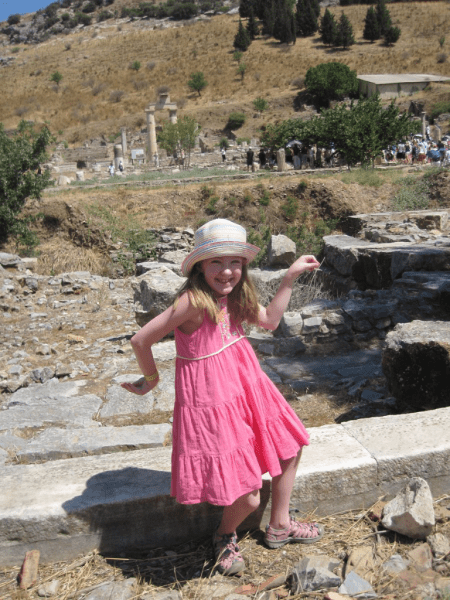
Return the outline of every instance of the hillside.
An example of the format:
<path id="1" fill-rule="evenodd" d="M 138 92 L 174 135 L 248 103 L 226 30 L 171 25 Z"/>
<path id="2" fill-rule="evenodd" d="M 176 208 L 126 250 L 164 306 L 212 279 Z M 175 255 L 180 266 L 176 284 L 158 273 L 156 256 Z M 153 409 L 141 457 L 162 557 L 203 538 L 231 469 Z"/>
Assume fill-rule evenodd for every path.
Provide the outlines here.
<path id="1" fill-rule="evenodd" d="M 359 73 L 419 73 L 448 74 L 446 52 L 450 39 L 441 48 L 439 41 L 446 33 L 450 15 L 450 6 L 447 2 L 415 3 L 392 3 L 389 7 L 393 23 L 401 28 L 401 38 L 395 46 L 388 47 L 379 42 L 371 44 L 361 39 L 367 6 L 331 7 L 331 11 L 338 17 L 344 9 L 352 24 L 357 43 L 348 50 L 330 49 L 322 44 L 318 35 L 308 38 L 299 38 L 294 46 L 281 45 L 273 39 L 261 37 L 253 42 L 243 59 L 247 68 L 244 80 L 237 73 L 237 64 L 232 57 L 234 36 L 237 30 L 239 15 L 202 16 L 201 20 L 180 22 L 147 20 L 113 19 L 79 28 L 70 33 L 52 36 L 45 42 L 34 45 L 20 44 L 10 45 L 8 35 L 1 34 L 2 41 L 0 74 L 2 89 L 0 100 L 1 119 L 6 129 L 15 128 L 21 118 L 48 123 L 52 131 L 71 146 L 99 136 L 114 137 L 123 126 L 135 131 L 145 126 L 145 106 L 156 99 L 159 86 L 168 86 L 172 98 L 181 108 L 179 114 L 195 115 L 204 131 L 221 132 L 231 111 L 240 110 L 247 114 L 247 121 L 238 136 L 256 136 L 265 123 L 302 115 L 293 106 L 308 67 L 330 61 L 340 60 Z M 414 99 L 424 103 L 427 111 L 437 100 L 449 100 L 450 85 L 433 84 L 425 91 L 414 95 Z M 202 70 L 209 84 L 200 97 L 188 89 L 187 82 L 191 73 Z M 258 117 L 251 103 L 259 95 L 269 100 L 269 111 Z M 58 86 L 49 78 L 56 71 L 60 72 L 63 78 Z M 403 98 L 399 104 L 407 109 L 411 98 Z M 136 60 L 142 67 L 137 71 L 129 67 Z"/>

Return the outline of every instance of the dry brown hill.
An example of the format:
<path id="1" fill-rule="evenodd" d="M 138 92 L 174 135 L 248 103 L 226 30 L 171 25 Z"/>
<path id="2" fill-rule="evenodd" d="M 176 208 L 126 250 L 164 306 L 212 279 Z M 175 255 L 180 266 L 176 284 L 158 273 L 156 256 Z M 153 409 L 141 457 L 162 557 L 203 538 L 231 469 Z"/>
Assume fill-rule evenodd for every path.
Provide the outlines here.
<path id="1" fill-rule="evenodd" d="M 115 136 L 123 125 L 135 131 L 145 125 L 145 106 L 155 100 L 159 86 L 169 86 L 172 99 L 182 107 L 181 114 L 195 115 L 203 128 L 221 132 L 231 111 L 240 110 L 246 113 L 247 121 L 238 136 L 255 136 L 264 123 L 302 115 L 294 110 L 294 101 L 307 69 L 320 63 L 337 60 L 347 64 L 359 74 L 420 72 L 447 75 L 449 70 L 446 52 L 450 39 L 441 47 L 438 41 L 447 33 L 450 7 L 447 2 L 416 3 L 392 3 L 389 8 L 393 23 L 401 28 L 401 36 L 396 46 L 388 47 L 379 42 L 371 44 L 361 39 L 367 5 L 330 8 L 338 17 L 343 10 L 353 25 L 356 44 L 347 50 L 325 48 L 318 35 L 308 38 L 299 38 L 294 46 L 281 45 L 273 39 L 261 37 L 253 42 L 243 59 L 247 67 L 244 80 L 237 73 L 237 64 L 232 58 L 234 36 L 237 30 L 238 15 L 222 15 L 195 22 L 174 23 L 170 28 L 155 29 L 155 21 L 122 19 L 93 24 L 68 35 L 57 36 L 37 45 L 4 46 L 0 52 L 3 57 L 14 56 L 14 61 L 0 70 L 2 93 L 0 99 L 1 119 L 7 129 L 15 127 L 21 118 L 48 123 L 52 131 L 73 146 L 100 135 Z M 432 84 L 427 91 L 413 96 L 429 109 L 437 100 L 450 99 L 449 85 Z M 200 97 L 189 90 L 187 83 L 191 72 L 202 70 L 209 84 Z M 260 95 L 270 102 L 269 111 L 257 118 L 251 102 Z M 49 80 L 56 70 L 64 76 L 59 86 Z M 129 68 L 133 60 L 142 63 L 139 72 Z M 400 104 L 407 107 L 411 98 L 405 98 Z"/>

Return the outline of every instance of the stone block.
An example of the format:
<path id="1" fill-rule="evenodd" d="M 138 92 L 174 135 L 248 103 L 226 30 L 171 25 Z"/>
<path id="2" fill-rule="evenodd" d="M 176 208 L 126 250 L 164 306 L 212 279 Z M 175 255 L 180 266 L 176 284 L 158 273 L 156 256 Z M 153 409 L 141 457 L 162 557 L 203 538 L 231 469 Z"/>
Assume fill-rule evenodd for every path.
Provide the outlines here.
<path id="1" fill-rule="evenodd" d="M 377 482 L 381 492 L 391 495 L 401 490 L 409 479 L 420 474 L 426 479 L 434 496 L 447 493 L 450 485 L 450 407 L 426 412 L 378 417 L 345 422 L 342 426 L 348 434 L 361 444 L 377 463 Z"/>
<path id="2" fill-rule="evenodd" d="M 394 330 L 388 333 L 382 361 L 383 369 L 391 393 L 396 397 L 399 404 L 402 408 L 418 410 L 425 408 L 436 408 L 450 405 L 450 397 L 448 391 L 448 383 L 450 376 L 450 347 L 449 343 L 450 335 L 450 323 L 441 321 L 414 321 L 410 323 L 397 325 Z"/>

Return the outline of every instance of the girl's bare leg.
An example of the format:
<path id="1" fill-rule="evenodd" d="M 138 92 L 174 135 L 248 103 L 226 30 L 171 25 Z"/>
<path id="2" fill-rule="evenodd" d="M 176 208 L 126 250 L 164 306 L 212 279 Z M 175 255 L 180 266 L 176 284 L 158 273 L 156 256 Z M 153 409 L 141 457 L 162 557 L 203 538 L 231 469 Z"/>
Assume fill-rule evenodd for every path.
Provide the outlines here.
<path id="1" fill-rule="evenodd" d="M 221 522 L 217 531 L 217 535 L 221 535 L 233 533 L 246 517 L 258 508 L 260 501 L 260 493 L 258 489 L 239 498 L 230 506 L 225 506 Z"/>
<path id="2" fill-rule="evenodd" d="M 275 529 L 284 529 L 288 528 L 290 524 L 289 509 L 290 499 L 295 479 L 296 473 L 301 456 L 301 449 L 296 457 L 283 461 L 280 461 L 282 473 L 272 479 L 272 506 L 271 511 L 270 526 Z"/>

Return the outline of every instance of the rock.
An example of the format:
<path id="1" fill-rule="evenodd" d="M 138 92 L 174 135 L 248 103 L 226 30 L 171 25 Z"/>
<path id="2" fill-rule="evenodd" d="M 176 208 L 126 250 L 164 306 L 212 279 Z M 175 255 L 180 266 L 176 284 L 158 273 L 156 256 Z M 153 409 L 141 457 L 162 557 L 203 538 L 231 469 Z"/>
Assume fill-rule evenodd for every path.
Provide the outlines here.
<path id="1" fill-rule="evenodd" d="M 268 251 L 268 260 L 269 266 L 282 265 L 289 265 L 293 263 L 295 259 L 296 249 L 296 245 L 289 237 L 282 235 L 272 235 L 271 238 Z"/>
<path id="2" fill-rule="evenodd" d="M 399 554 L 393 554 L 387 561 L 383 563 L 382 568 L 390 575 L 394 575 L 407 569 L 409 562 L 405 561 Z"/>
<path id="3" fill-rule="evenodd" d="M 396 325 L 394 330 L 388 333 L 382 360 L 383 371 L 386 377 L 390 392 L 396 397 L 401 408 L 420 410 L 424 408 L 438 408 L 450 405 L 450 397 L 448 393 L 448 381 L 450 377 L 450 361 L 448 341 L 450 337 L 450 323 L 441 321 L 414 321 L 410 323 Z"/>
<path id="4" fill-rule="evenodd" d="M 294 569 L 287 579 L 292 593 L 295 595 L 300 593 L 325 588 L 335 587 L 341 584 L 341 578 L 332 572 L 336 567 L 340 565 L 340 562 L 326 556 L 313 556 L 306 557 L 294 565 Z"/>
<path id="5" fill-rule="evenodd" d="M 56 579 L 45 583 L 38 587 L 37 592 L 38 596 L 43 597 L 51 597 L 56 595 L 60 587 L 61 581 Z"/>
<path id="6" fill-rule="evenodd" d="M 289 337 L 298 335 L 302 334 L 303 320 L 300 314 L 295 312 L 286 312 L 283 316 L 280 325 L 281 331 L 283 335 Z"/>
<path id="7" fill-rule="evenodd" d="M 435 522 L 433 506 L 433 499 L 427 482 L 421 478 L 412 478 L 401 492 L 392 500 L 385 505 L 383 512 L 382 525 L 386 528 L 407 536 L 414 539 L 424 539 L 430 534 Z"/>
<path id="8" fill-rule="evenodd" d="M 174 590 L 164 590 L 164 591 L 153 593 L 155 592 L 151 592 L 145 593 L 139 596 L 140 600 L 182 600 L 182 597 L 178 591 Z M 242 597 L 239 598 L 242 600 Z"/>
<path id="9" fill-rule="evenodd" d="M 376 598 L 377 595 L 370 584 L 364 579 L 358 575 L 355 571 L 351 571 L 346 577 L 343 583 L 338 590 L 339 593 L 359 598 Z"/>
<path id="10" fill-rule="evenodd" d="M 441 533 L 437 533 L 428 536 L 427 541 L 432 550 L 433 554 L 436 558 L 441 558 L 445 556 L 450 553 L 450 539 L 445 535 Z"/>
<path id="11" fill-rule="evenodd" d="M 136 583 L 136 578 L 131 578 L 124 581 L 112 582 L 108 582 L 94 590 L 84 597 L 84 600 L 129 600 L 136 597 L 135 593 L 133 589 Z"/>
<path id="12" fill-rule="evenodd" d="M 374 569 L 374 559 L 372 546 L 363 546 L 355 548 L 351 551 L 346 564 L 346 569 L 345 571 L 346 575 L 353 571 L 363 578 L 368 576 Z"/>
<path id="13" fill-rule="evenodd" d="M 26 553 L 20 572 L 18 576 L 19 586 L 20 589 L 27 589 L 36 583 L 38 575 L 38 571 L 40 556 L 40 552 L 37 550 L 32 550 Z"/>
<path id="14" fill-rule="evenodd" d="M 416 547 L 412 550 L 408 552 L 408 556 L 416 571 L 420 572 L 424 572 L 432 568 L 432 554 L 430 546 L 426 543 Z"/>
<path id="15" fill-rule="evenodd" d="M 9 254 L 4 252 L 0 252 L 0 265 L 7 268 L 10 267 L 17 267 L 17 266 L 22 264 L 22 259 L 18 256 L 13 254 Z"/>
<path id="16" fill-rule="evenodd" d="M 142 397 L 130 393 L 119 385 L 114 385 L 109 387 L 106 396 L 106 402 L 102 407 L 100 411 L 100 416 L 102 419 L 121 415 L 146 414 L 152 411 L 154 402 L 153 395 L 151 392 Z M 130 381 L 134 381 L 142 376 L 140 375 L 131 377 Z"/>
<path id="17" fill-rule="evenodd" d="M 137 282 L 133 286 L 134 289 L 135 313 L 137 324 L 142 327 L 144 325 L 171 305 L 174 299 L 176 292 L 181 286 L 185 279 L 178 276 L 170 269 L 160 264 L 159 270 L 153 269 L 140 277 Z"/>

